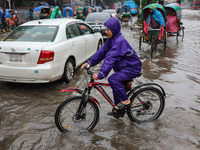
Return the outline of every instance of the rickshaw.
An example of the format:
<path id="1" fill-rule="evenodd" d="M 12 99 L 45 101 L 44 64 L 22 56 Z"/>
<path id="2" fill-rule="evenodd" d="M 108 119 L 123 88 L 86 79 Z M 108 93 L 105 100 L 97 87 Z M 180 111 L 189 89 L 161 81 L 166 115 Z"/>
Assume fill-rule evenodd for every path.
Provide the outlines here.
<path id="1" fill-rule="evenodd" d="M 124 4 L 129 5 L 131 9 L 130 10 L 131 15 L 134 16 L 138 13 L 137 12 L 138 7 L 136 3 L 132 0 L 128 1 L 124 1 Z"/>
<path id="2" fill-rule="evenodd" d="M 117 9 L 117 17 L 120 21 L 122 18 L 122 8 L 120 7 L 118 8 Z"/>
<path id="3" fill-rule="evenodd" d="M 175 4 L 169 4 L 165 6 L 165 9 L 167 13 L 167 20 L 166 27 L 167 35 L 170 36 L 176 36 L 176 41 L 178 42 L 179 40 L 183 40 L 184 36 L 184 27 L 181 21 L 182 16 L 181 7 Z"/>
<path id="4" fill-rule="evenodd" d="M 83 8 L 85 7 L 80 7 L 78 8 L 77 9 L 77 19 L 79 19 L 84 21 L 86 17 L 86 9 Z"/>
<path id="5" fill-rule="evenodd" d="M 101 12 L 102 10 L 103 9 L 99 6 L 95 6 L 94 9 L 95 12 Z"/>
<path id="6" fill-rule="evenodd" d="M 79 19 L 84 21 L 87 15 L 87 14 L 95 12 L 93 8 L 91 6 L 87 6 L 85 7 L 79 7 L 77 10 L 77 19 Z"/>
<path id="7" fill-rule="evenodd" d="M 121 19 L 121 23 L 124 22 L 128 23 L 129 19 L 130 20 L 132 21 L 132 17 L 130 12 L 131 8 L 130 6 L 125 4 L 125 5 L 122 6 L 122 12 Z"/>
<path id="8" fill-rule="evenodd" d="M 33 9 L 33 19 L 35 20 L 40 19 L 40 16 L 44 8 L 45 10 L 46 8 L 46 11 L 48 14 L 51 13 L 51 9 L 49 7 L 45 6 L 39 6 Z"/>
<path id="9" fill-rule="evenodd" d="M 166 25 L 166 13 L 164 7 L 162 5 L 155 3 L 148 5 L 143 9 L 141 17 L 142 23 L 142 31 L 140 33 L 139 46 L 139 50 L 141 50 L 142 41 L 144 43 L 149 43 L 147 44 L 151 45 L 151 58 L 153 58 L 153 53 L 156 48 L 157 48 L 157 44 L 164 44 L 164 50 L 166 50 L 166 46 L 167 40 L 166 42 L 167 35 L 167 31 L 166 33 L 165 28 L 163 25 L 162 27 L 158 29 L 154 29 L 150 27 L 146 24 L 146 20 L 147 20 L 150 14 L 150 9 L 152 6 L 156 8 L 162 15 L 163 16 L 159 16 L 164 18 L 164 22 Z M 160 36 L 160 41 L 159 39 Z"/>
<path id="10" fill-rule="evenodd" d="M 90 6 L 86 6 L 86 12 L 87 14 L 95 12 L 94 8 L 93 8 Z"/>
<path id="11" fill-rule="evenodd" d="M 74 17 L 73 16 L 73 11 L 71 7 L 65 7 L 63 10 L 63 17 L 68 18 Z"/>

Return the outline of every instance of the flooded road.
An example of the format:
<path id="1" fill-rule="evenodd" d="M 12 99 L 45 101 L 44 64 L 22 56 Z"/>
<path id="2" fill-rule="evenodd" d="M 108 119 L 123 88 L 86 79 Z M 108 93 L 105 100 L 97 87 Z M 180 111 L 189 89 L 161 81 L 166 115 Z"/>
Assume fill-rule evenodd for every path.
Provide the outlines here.
<path id="1" fill-rule="evenodd" d="M 70 92 L 61 94 L 60 90 L 69 87 L 82 87 L 82 82 L 85 72 L 80 69 L 77 70 L 73 81 L 66 85 L 66 84 L 60 81 L 46 84 L 24 84 L 0 82 L 0 150 L 70 150 L 82 149 L 87 150 L 170 150 L 200 150 L 200 56 L 200 15 L 198 10 L 190 10 L 184 9 L 182 21 L 185 28 L 185 36 L 183 42 L 176 43 L 175 37 L 169 37 L 167 40 L 167 48 L 164 52 L 163 45 L 159 45 L 154 54 L 154 59 L 150 59 L 150 46 L 146 44 L 142 44 L 142 50 L 138 51 L 139 43 L 139 30 L 134 29 L 130 31 L 130 27 L 125 24 L 122 25 L 122 33 L 136 51 L 143 63 L 143 75 L 135 80 L 135 84 L 150 82 L 154 82 L 159 84 L 166 90 L 166 103 L 165 108 L 161 116 L 154 122 L 142 124 L 132 123 L 126 115 L 124 118 L 116 119 L 106 115 L 112 108 L 104 99 L 101 95 L 94 91 L 92 95 L 98 99 L 101 105 L 100 112 L 100 119 L 97 125 L 92 132 L 86 133 L 77 133 L 61 134 L 56 127 L 54 121 L 54 116 L 56 109 L 61 102 L 65 99 L 76 94 Z M 100 65 L 94 68 L 96 72 L 100 69 Z M 112 94 L 108 87 L 107 92 Z"/>

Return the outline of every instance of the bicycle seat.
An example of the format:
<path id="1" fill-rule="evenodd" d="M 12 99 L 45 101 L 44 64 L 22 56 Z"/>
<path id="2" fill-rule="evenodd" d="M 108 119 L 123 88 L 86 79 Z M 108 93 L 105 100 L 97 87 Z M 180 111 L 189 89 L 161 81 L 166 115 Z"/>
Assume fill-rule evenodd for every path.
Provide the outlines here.
<path id="1" fill-rule="evenodd" d="M 122 84 L 124 85 L 125 89 L 126 92 L 132 89 L 132 82 L 135 80 L 131 79 L 133 80 L 128 80 L 123 82 Z M 142 74 L 141 72 L 139 75 L 134 78 L 134 79 L 141 76 Z"/>

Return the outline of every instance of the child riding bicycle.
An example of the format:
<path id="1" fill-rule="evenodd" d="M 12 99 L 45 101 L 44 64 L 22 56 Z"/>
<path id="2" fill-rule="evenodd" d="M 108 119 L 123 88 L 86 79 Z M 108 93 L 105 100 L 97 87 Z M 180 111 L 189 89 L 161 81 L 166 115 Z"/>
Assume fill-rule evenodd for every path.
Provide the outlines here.
<path id="1" fill-rule="evenodd" d="M 94 73 L 93 75 L 93 79 L 102 79 L 108 76 L 108 75 L 112 68 L 116 72 L 109 76 L 108 81 L 113 91 L 114 100 L 115 108 L 113 108 L 117 111 L 120 111 L 126 109 L 130 103 L 130 100 L 129 100 L 124 87 L 123 82 L 126 81 L 131 80 L 141 74 L 142 65 L 136 53 L 128 42 L 124 37 L 121 32 L 121 27 L 119 21 L 114 17 L 112 17 L 105 22 L 104 25 L 106 28 L 106 33 L 108 37 L 108 38 L 103 46 L 85 63 L 80 67 L 82 68 L 86 67 L 89 63 L 90 66 L 94 66 L 101 62 L 103 59 L 104 61 L 98 74 Z M 110 112 L 107 114 L 113 116 L 113 112 Z"/>

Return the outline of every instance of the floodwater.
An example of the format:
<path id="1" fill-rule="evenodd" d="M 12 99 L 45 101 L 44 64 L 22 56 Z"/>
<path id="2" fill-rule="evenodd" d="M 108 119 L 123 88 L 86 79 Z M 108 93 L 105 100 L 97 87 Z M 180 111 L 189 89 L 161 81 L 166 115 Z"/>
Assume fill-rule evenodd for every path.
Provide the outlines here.
<path id="1" fill-rule="evenodd" d="M 75 149 L 94 150 L 146 150 L 196 150 L 200 149 L 200 58 L 200 14 L 198 10 L 190 10 L 184 9 L 182 21 L 185 28 L 185 36 L 183 42 L 176 43 L 175 37 L 169 37 L 167 40 L 167 48 L 164 52 L 163 45 L 159 45 L 154 54 L 154 59 L 150 59 L 150 46 L 146 44 L 142 44 L 142 50 L 138 51 L 139 43 L 139 30 L 135 29 L 131 30 L 129 26 L 125 24 L 122 25 L 122 33 L 134 48 L 138 54 L 143 63 L 143 75 L 135 80 L 134 84 L 138 84 L 148 82 L 154 82 L 159 84 L 166 90 L 166 103 L 165 108 L 161 116 L 154 122 L 142 124 L 132 123 L 126 115 L 124 118 L 116 119 L 105 114 L 111 110 L 111 107 L 100 94 L 94 91 L 93 96 L 99 100 L 101 105 L 100 112 L 100 119 L 96 127 L 90 133 L 73 133 L 61 134 L 54 124 L 54 116 L 56 109 L 61 102 L 65 99 L 76 94 L 71 92 L 61 94 L 60 90 L 69 87 L 82 87 L 82 82 L 85 72 L 80 69 L 77 70 L 73 81 L 68 84 L 59 81 L 46 84 L 24 84 L 0 82 L 0 150 L 65 150 L 77 150 Z M 93 69 L 97 72 L 101 66 L 99 65 Z M 106 89 L 108 93 L 112 94 L 110 89 Z"/>

